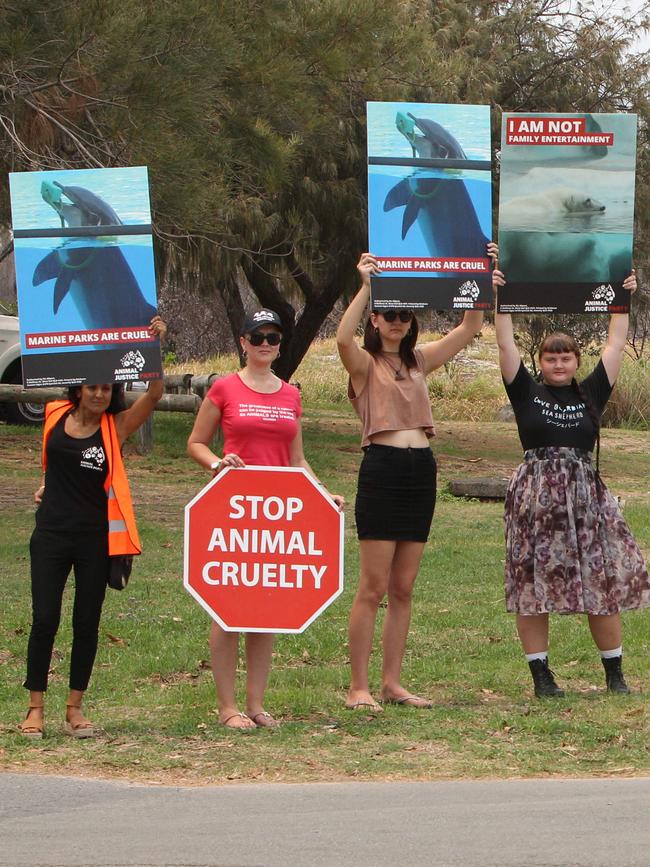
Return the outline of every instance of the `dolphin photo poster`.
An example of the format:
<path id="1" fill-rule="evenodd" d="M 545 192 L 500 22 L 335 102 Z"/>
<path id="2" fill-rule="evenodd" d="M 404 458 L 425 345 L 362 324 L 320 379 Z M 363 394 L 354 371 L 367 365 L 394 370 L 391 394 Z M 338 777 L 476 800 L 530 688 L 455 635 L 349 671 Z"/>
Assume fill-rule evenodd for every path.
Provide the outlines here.
<path id="1" fill-rule="evenodd" d="M 151 337 L 148 327 L 157 303 L 147 168 L 141 167 L 25 172 L 9 174 L 24 387 L 36 387 L 153 379 L 162 376 L 159 340 Z"/>
<path id="2" fill-rule="evenodd" d="M 637 117 L 631 114 L 535 114 L 507 113 L 503 115 L 500 186 L 499 225 L 500 267 L 508 281 L 498 294 L 498 307 L 501 312 L 587 313 L 626 312 L 629 308 L 629 293 L 621 287 L 632 266 Z"/>
<path id="3" fill-rule="evenodd" d="M 491 236 L 491 151 L 489 106 L 390 102 L 368 102 L 367 107 L 368 150 L 368 195 L 369 249 L 379 260 L 382 274 L 371 277 L 372 303 L 375 308 L 448 309 L 488 309 L 493 303 L 490 269 L 486 246 Z"/>

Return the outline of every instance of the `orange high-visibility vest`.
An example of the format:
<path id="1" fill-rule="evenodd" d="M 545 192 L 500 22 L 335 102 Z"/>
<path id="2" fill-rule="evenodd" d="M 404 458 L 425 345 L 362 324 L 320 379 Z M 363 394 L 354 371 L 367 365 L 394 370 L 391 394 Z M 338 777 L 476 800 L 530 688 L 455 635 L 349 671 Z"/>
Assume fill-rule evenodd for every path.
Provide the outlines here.
<path id="1" fill-rule="evenodd" d="M 108 500 L 108 543 L 109 555 L 136 555 L 141 553 L 141 546 L 136 523 L 128 481 L 122 458 L 114 417 L 112 414 L 102 413 L 100 425 L 103 444 L 107 459 L 108 469 L 104 486 Z M 52 430 L 62 417 L 74 406 L 71 402 L 63 400 L 50 402 L 46 406 L 42 450 L 42 463 L 44 473 L 46 469 L 46 444 Z"/>

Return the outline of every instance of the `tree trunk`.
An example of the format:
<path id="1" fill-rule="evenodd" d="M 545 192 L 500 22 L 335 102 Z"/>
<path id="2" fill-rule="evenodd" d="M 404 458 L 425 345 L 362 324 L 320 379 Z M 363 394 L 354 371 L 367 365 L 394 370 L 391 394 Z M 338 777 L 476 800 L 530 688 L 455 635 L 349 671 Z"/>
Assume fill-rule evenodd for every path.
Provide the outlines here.
<path id="1" fill-rule="evenodd" d="M 300 364 L 312 342 L 316 337 L 322 324 L 332 310 L 340 294 L 339 287 L 329 287 L 321 290 L 316 297 L 307 302 L 295 327 L 290 342 L 283 341 L 281 354 L 274 366 L 275 373 L 282 379 L 288 381 Z"/>

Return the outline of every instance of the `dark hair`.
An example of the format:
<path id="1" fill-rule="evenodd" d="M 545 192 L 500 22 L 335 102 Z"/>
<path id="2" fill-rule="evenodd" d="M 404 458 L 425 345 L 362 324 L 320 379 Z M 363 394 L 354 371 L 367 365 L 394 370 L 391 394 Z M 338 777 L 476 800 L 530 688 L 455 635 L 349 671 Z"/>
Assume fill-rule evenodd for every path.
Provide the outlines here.
<path id="1" fill-rule="evenodd" d="M 555 332 L 546 336 L 539 347 L 538 356 L 540 360 L 544 353 L 571 353 L 576 356 L 579 364 L 581 357 L 581 351 L 575 339 L 569 335 L 561 332 Z"/>
<path id="2" fill-rule="evenodd" d="M 400 343 L 399 350 L 399 356 L 401 360 L 408 369 L 417 367 L 417 363 L 414 352 L 414 348 L 416 344 L 419 331 L 417 318 L 413 315 L 409 329 Z M 382 353 L 382 347 L 381 338 L 377 328 L 373 325 L 369 316 L 365 326 L 363 338 L 363 348 L 374 356 Z M 373 311 L 373 313 L 380 315 L 380 311 Z"/>
<path id="3" fill-rule="evenodd" d="M 116 414 L 126 409 L 126 403 L 124 393 L 124 387 L 122 383 L 113 383 L 111 398 L 109 405 L 106 412 L 110 414 Z M 67 391 L 67 397 L 74 405 L 75 409 L 80 405 L 81 385 L 75 386 L 70 386 Z M 93 384 L 85 383 L 90 386 Z"/>

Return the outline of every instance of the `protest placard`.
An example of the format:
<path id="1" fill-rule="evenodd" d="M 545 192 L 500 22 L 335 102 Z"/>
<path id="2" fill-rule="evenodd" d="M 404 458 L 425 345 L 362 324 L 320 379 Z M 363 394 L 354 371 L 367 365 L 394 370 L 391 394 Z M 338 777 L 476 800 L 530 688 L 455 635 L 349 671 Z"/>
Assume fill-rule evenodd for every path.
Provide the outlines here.
<path id="1" fill-rule="evenodd" d="M 143 167 L 14 173 L 10 174 L 10 184 L 24 387 L 36 387 L 151 379 L 161 377 L 160 342 L 147 331 L 157 305 L 147 170 Z"/>
<path id="2" fill-rule="evenodd" d="M 632 266 L 637 115 L 621 114 L 503 114 L 500 183 L 499 224 L 500 267 L 508 281 L 498 294 L 499 311 L 513 313 L 574 313 L 627 312 L 630 294 L 621 287 Z"/>
<path id="3" fill-rule="evenodd" d="M 343 560 L 344 516 L 328 493 L 303 468 L 254 466 L 237 469 L 225 468 L 185 507 L 184 585 L 188 591 L 225 631 L 301 633 L 343 592 Z"/>
<path id="4" fill-rule="evenodd" d="M 367 106 L 368 134 L 368 198 L 369 250 L 378 257 L 382 273 L 370 279 L 373 309 L 401 308 L 420 309 L 486 309 L 492 305 L 490 265 L 486 250 L 491 234 L 491 180 L 490 119 L 488 106 L 382 102 L 369 102 Z"/>

